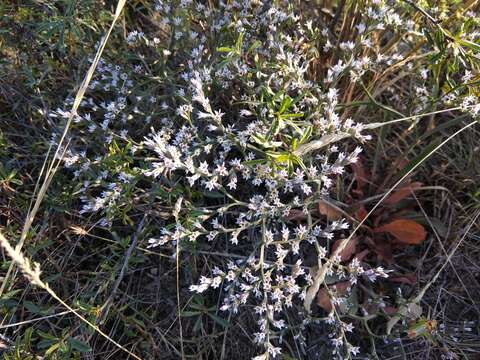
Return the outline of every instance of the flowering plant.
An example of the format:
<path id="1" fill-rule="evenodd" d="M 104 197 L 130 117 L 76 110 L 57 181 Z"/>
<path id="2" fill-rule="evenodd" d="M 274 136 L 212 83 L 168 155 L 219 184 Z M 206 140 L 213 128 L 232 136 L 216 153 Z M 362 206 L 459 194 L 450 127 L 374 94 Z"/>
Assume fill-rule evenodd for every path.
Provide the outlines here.
<path id="1" fill-rule="evenodd" d="M 213 267 L 188 288 L 199 295 L 213 290 L 224 293 L 220 310 L 234 314 L 244 310 L 256 313 L 257 329 L 253 338 L 262 348 L 258 360 L 276 356 L 281 353 L 282 339 L 290 328 L 295 328 L 297 341 L 302 344 L 305 328 L 319 320 L 312 305 L 320 288 L 327 293 L 332 306 L 324 320 L 331 329 L 329 335 L 334 354 L 340 358 L 355 356 L 361 350 L 347 338 L 354 328 L 347 315 L 356 315 L 352 298 L 359 283 L 374 283 L 378 277 L 388 277 L 388 271 L 333 250 L 337 239 L 350 239 L 350 224 L 345 218 L 331 219 L 315 215 L 318 204 L 336 202 L 335 193 L 349 166 L 358 161 L 362 143 L 371 139 L 369 116 L 375 108 L 395 117 L 409 119 L 402 113 L 410 108 L 414 116 L 431 108 L 432 102 L 469 111 L 474 115 L 480 110 L 474 92 L 456 104 L 459 93 L 472 91 L 467 84 L 474 79 L 473 70 L 467 61 L 454 64 L 463 71 L 459 79 L 452 78 L 448 87 L 427 91 L 432 74 L 439 69 L 424 66 L 421 59 L 430 56 L 448 57 L 452 53 L 471 60 L 478 31 L 466 33 L 437 53 L 435 39 L 422 45 L 414 57 L 412 45 L 427 37 L 424 23 L 409 16 L 415 9 L 405 2 L 373 0 L 362 2 L 362 10 L 340 27 L 334 21 L 340 12 L 327 25 L 314 11 L 311 15 L 290 1 L 220 1 L 216 7 L 189 0 L 168 2 L 157 0 L 155 10 L 160 18 L 158 36 L 133 31 L 126 37 L 134 61 L 115 65 L 102 60 L 75 122 L 64 160 L 79 184 L 76 190 L 83 205 L 80 214 L 98 213 L 100 226 L 113 227 L 118 220 L 132 224 L 131 214 L 140 209 L 155 218 L 158 209 L 167 210 L 167 216 L 159 216 L 163 225 L 149 236 L 148 246 L 170 250 L 173 256 L 197 249 L 228 251 L 239 255 Z M 394 87 L 399 78 L 409 77 L 417 96 L 406 100 Z M 155 62 L 145 63 L 143 54 L 153 54 Z M 59 109 L 52 116 L 65 117 L 69 114 Z M 290 324 L 287 313 L 293 314 L 297 324 Z M 382 81 L 373 91 L 369 84 Z M 53 144 L 60 135 L 52 134 Z"/>

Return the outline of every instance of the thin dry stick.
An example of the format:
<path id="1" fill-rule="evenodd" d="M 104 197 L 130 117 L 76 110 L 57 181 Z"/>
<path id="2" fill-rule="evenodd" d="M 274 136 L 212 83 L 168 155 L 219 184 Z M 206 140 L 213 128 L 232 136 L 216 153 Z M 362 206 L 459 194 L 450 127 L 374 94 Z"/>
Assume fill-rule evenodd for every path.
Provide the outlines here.
<path id="1" fill-rule="evenodd" d="M 103 305 L 101 309 L 101 314 L 96 322 L 98 324 L 103 324 L 108 314 L 110 307 L 117 292 L 119 286 L 125 275 L 125 273 L 128 267 L 128 263 L 134 249 L 135 249 L 138 239 L 138 237 L 143 227 L 146 216 L 145 214 L 138 226 L 136 231 L 132 237 L 131 243 L 125 254 L 125 258 L 123 264 L 121 268 L 118 276 L 115 282 L 111 293 L 106 301 Z"/>
<path id="2" fill-rule="evenodd" d="M 181 318 L 181 313 L 180 290 L 180 252 L 181 250 L 180 245 L 180 241 L 177 240 L 176 245 L 176 280 L 177 302 L 177 313 L 179 324 L 180 345 L 181 351 L 181 356 L 182 360 L 185 359 L 184 347 L 183 340 L 183 330 Z M 180 197 L 176 202 L 173 214 L 175 219 L 178 224 L 179 221 L 179 215 L 184 197 Z"/>
<path id="3" fill-rule="evenodd" d="M 7 253 L 21 270 L 25 277 L 29 280 L 31 284 L 35 285 L 45 290 L 52 297 L 76 316 L 110 342 L 136 359 L 141 360 L 141 358 L 114 340 L 94 324 L 88 320 L 62 300 L 50 287 L 47 283 L 43 282 L 40 277 L 41 272 L 39 263 L 31 264 L 30 260 L 24 256 L 21 252 L 13 248 L 5 237 L 0 232 L 0 245 Z"/>
<path id="4" fill-rule="evenodd" d="M 48 158 L 52 149 L 52 145 L 50 145 L 43 163 L 33 191 L 33 195 L 31 200 L 29 206 L 27 214 L 31 214 L 32 208 L 34 202 L 34 198 L 40 185 L 40 181 L 42 177 L 48 162 Z M 8 279 L 10 275 L 13 270 L 13 264 L 11 264 L 8 269 L 3 281 L 0 287 L 0 297 L 1 297 L 8 283 Z M 20 240 L 19 245 L 23 245 L 24 240 L 26 237 L 27 231 L 25 231 L 25 227 L 27 222 L 24 223 L 24 228 L 22 232 Z M 29 215 L 27 215 L 27 219 L 28 221 Z"/>
<path id="5" fill-rule="evenodd" d="M 77 111 L 95 71 L 104 49 L 115 24 L 119 17 L 125 4 L 126 0 L 119 0 L 116 9 L 114 17 L 110 26 L 106 34 L 102 40 L 91 65 L 77 92 L 68 118 L 57 148 L 53 156 L 51 163 L 47 169 L 45 178 L 39 191 L 32 210 L 28 214 L 24 224 L 20 240 L 16 247 L 19 250 L 21 250 L 35 216 L 58 167 L 61 163 L 64 154 L 66 150 L 63 146 L 65 139 L 73 119 L 77 115 Z M 13 262 L 9 268 L 0 289 L 0 296 L 3 292 L 13 269 Z M 43 174 L 44 167 L 41 169 Z"/>
<path id="6" fill-rule="evenodd" d="M 62 312 L 33 319 L 19 322 L 5 325 L 0 326 L 0 329 L 15 327 L 32 323 L 33 322 L 35 322 L 47 319 L 64 315 L 71 313 L 70 309 Z"/>
<path id="7" fill-rule="evenodd" d="M 447 258 L 449 263 L 459 282 L 462 286 L 473 306 L 477 306 L 476 302 L 473 299 L 467 287 L 462 280 L 461 276 L 460 276 L 451 260 L 448 256 L 448 254 L 435 227 L 431 221 L 416 195 L 414 191 L 410 191 L 412 195 L 416 201 L 422 213 L 431 227 L 434 234 L 437 240 L 442 251 Z"/>
<path id="8" fill-rule="evenodd" d="M 416 169 L 425 161 L 453 138 L 465 130 L 477 123 L 476 119 L 450 136 L 436 147 L 426 156 L 416 164 L 403 176 L 389 189 L 368 213 L 363 220 L 358 223 L 348 238 L 342 240 L 329 259 L 336 258 L 342 252 L 352 238 L 370 216 L 393 191 L 400 184 Z M 314 280 L 307 292 L 304 302 L 304 306 L 308 313 L 310 311 L 313 300 L 325 278 L 327 272 L 330 266 L 330 260 L 327 260 L 322 266 L 321 260 L 319 260 L 319 270 L 315 275 Z"/>

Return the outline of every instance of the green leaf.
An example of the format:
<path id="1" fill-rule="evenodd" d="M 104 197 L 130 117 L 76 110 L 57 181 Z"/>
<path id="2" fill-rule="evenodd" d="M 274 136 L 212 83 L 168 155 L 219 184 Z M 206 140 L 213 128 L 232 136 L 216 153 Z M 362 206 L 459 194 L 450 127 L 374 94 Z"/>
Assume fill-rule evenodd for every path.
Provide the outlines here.
<path id="1" fill-rule="evenodd" d="M 30 312 L 36 314 L 40 314 L 44 313 L 42 310 L 42 309 L 32 302 L 28 301 L 25 301 L 24 303 L 24 307 Z"/>
<path id="2" fill-rule="evenodd" d="M 283 100 L 281 105 L 278 111 L 278 114 L 282 114 L 290 107 L 292 103 L 292 99 L 288 96 L 286 96 Z"/>
<path id="3" fill-rule="evenodd" d="M 293 138 L 291 144 L 291 148 L 293 152 L 297 147 L 298 145 L 298 140 L 295 138 Z"/>
<path id="4" fill-rule="evenodd" d="M 192 302 L 190 306 L 192 308 L 197 310 L 204 311 L 206 309 L 204 305 L 202 304 L 200 304 Z"/>
<path id="5" fill-rule="evenodd" d="M 249 48 L 247 52 L 248 53 L 252 52 L 255 49 L 261 46 L 261 42 L 258 40 L 256 40 Z"/>
<path id="6" fill-rule="evenodd" d="M 304 116 L 304 113 L 286 113 L 288 114 L 283 114 L 279 116 L 281 119 L 296 118 L 300 118 Z"/>
<path id="7" fill-rule="evenodd" d="M 202 325 L 202 317 L 198 317 L 194 325 L 193 330 L 194 332 L 198 332 L 201 329 Z"/>
<path id="8" fill-rule="evenodd" d="M 277 117 L 275 117 L 272 123 L 272 125 L 269 131 L 268 137 L 269 141 L 272 136 L 276 136 L 279 132 L 281 128 L 281 123 L 279 118 Z"/>
<path id="9" fill-rule="evenodd" d="M 232 52 L 233 50 L 232 48 L 228 47 L 218 47 L 217 50 L 218 52 L 227 53 Z"/>
<path id="10" fill-rule="evenodd" d="M 277 162 L 282 163 L 287 163 L 290 159 L 290 155 L 289 153 L 285 153 L 267 152 L 267 154 Z"/>
<path id="11" fill-rule="evenodd" d="M 311 126 L 307 126 L 303 132 L 303 133 L 299 141 L 299 144 L 302 144 L 308 141 L 311 136 L 313 129 L 313 127 Z"/>
<path id="12" fill-rule="evenodd" d="M 214 314 L 208 313 L 208 316 L 214 320 L 217 323 L 223 327 L 226 328 L 230 326 L 230 323 L 226 320 Z"/>
<path id="13" fill-rule="evenodd" d="M 58 338 L 48 333 L 46 333 L 40 330 L 37 330 L 38 335 L 44 339 L 56 341 L 58 340 Z"/>
<path id="14" fill-rule="evenodd" d="M 64 341 L 60 341 L 62 342 L 59 342 L 59 350 L 63 353 L 67 352 L 68 351 L 68 347 L 66 343 Z"/>
<path id="15" fill-rule="evenodd" d="M 274 141 L 269 141 L 271 140 L 265 138 L 262 134 L 254 134 L 253 133 L 252 138 L 256 143 L 260 145 L 264 148 L 273 148 L 278 147 L 282 145 L 282 142 Z M 269 132 L 273 130 L 271 128 Z"/>
<path id="16" fill-rule="evenodd" d="M 236 50 L 239 55 L 241 54 L 241 52 L 243 44 L 244 32 L 240 32 L 240 33 L 235 46 L 236 46 Z"/>
<path id="17" fill-rule="evenodd" d="M 296 124 L 292 121 L 288 121 L 288 124 L 295 129 L 295 130 L 298 134 L 302 134 L 303 132 L 301 128 Z"/>
<path id="18" fill-rule="evenodd" d="M 205 191 L 203 192 L 204 196 L 205 196 L 209 198 L 222 199 L 226 196 L 225 195 L 219 192 L 215 191 Z"/>
<path id="19" fill-rule="evenodd" d="M 75 338 L 70 337 L 67 341 L 72 349 L 75 350 L 82 352 L 88 352 L 92 350 L 88 343 L 82 341 Z"/>
<path id="20" fill-rule="evenodd" d="M 254 159 L 256 160 L 251 160 L 243 162 L 243 165 L 251 166 L 252 165 L 262 164 L 266 163 L 266 160 L 264 159 Z"/>
<path id="21" fill-rule="evenodd" d="M 39 349 L 43 349 L 48 347 L 55 343 L 57 343 L 58 339 L 54 339 L 56 340 L 42 340 L 37 343 L 36 346 Z"/>
<path id="22" fill-rule="evenodd" d="M 23 341 L 24 345 L 26 351 L 30 351 L 30 347 L 32 340 L 33 331 L 33 327 L 29 327 L 25 332 L 23 337 Z"/>
<path id="23" fill-rule="evenodd" d="M 182 317 L 190 317 L 197 316 L 203 314 L 199 311 L 183 311 L 181 314 Z"/>
<path id="24" fill-rule="evenodd" d="M 468 40 L 460 40 L 460 39 L 456 41 L 461 45 L 466 47 L 475 52 L 480 52 L 480 45 L 475 43 Z"/>
<path id="25" fill-rule="evenodd" d="M 54 344 L 50 347 L 49 347 L 45 353 L 46 357 L 47 356 L 51 354 L 57 350 L 60 346 L 61 343 L 59 342 Z"/>

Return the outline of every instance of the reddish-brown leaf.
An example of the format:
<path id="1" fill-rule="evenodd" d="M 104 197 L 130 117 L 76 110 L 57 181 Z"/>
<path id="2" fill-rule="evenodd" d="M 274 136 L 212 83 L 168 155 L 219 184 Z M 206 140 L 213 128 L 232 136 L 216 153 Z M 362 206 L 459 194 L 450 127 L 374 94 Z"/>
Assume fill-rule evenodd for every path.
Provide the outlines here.
<path id="1" fill-rule="evenodd" d="M 387 184 L 388 184 L 393 176 L 407 165 L 409 161 L 402 154 L 402 156 L 393 162 L 391 167 L 389 171 L 383 176 L 383 181 L 379 187 L 377 188 L 380 189 L 385 189 Z"/>
<path id="2" fill-rule="evenodd" d="M 325 311 L 330 312 L 332 311 L 333 307 L 330 297 L 326 288 L 321 288 L 317 294 L 317 304 L 325 310 Z M 336 295 L 341 296 L 346 295 L 348 290 L 351 286 L 350 281 L 346 281 L 337 283 L 330 288 Z"/>
<path id="3" fill-rule="evenodd" d="M 426 236 L 426 232 L 423 226 L 415 221 L 404 219 L 398 219 L 390 222 L 374 229 L 374 231 L 380 233 L 385 232 L 390 234 L 399 242 L 405 244 L 412 244 L 414 245 L 419 244 L 425 240 Z"/>
<path id="4" fill-rule="evenodd" d="M 359 159 L 357 162 L 352 164 L 352 168 L 354 175 L 355 180 L 357 183 L 356 191 L 362 194 L 366 184 L 367 184 L 368 180 L 368 178 L 365 170 L 361 161 Z"/>
<path id="5" fill-rule="evenodd" d="M 327 217 L 328 220 L 335 221 L 333 220 L 338 220 L 343 217 L 341 212 L 331 205 L 324 201 L 319 201 L 318 205 L 318 209 L 319 213 Z"/>
<path id="6" fill-rule="evenodd" d="M 349 240 L 345 247 L 339 254 L 342 263 L 343 262 L 349 260 L 356 252 L 356 247 L 358 243 L 358 238 L 354 237 L 353 238 Z M 342 239 L 337 239 L 334 243 L 332 247 L 332 254 L 336 250 L 342 241 Z"/>
<path id="7" fill-rule="evenodd" d="M 365 237 L 364 242 L 371 248 L 381 261 L 384 261 L 389 264 L 391 263 L 393 259 L 391 246 L 390 241 L 385 241 L 385 239 L 375 239 L 375 240 L 369 237 Z"/>
<path id="8" fill-rule="evenodd" d="M 394 205 L 396 204 L 405 198 L 411 195 L 411 193 L 415 190 L 419 188 L 423 185 L 421 182 L 414 182 L 410 184 L 408 184 L 393 192 L 384 202 L 385 205 Z"/>
<path id="9" fill-rule="evenodd" d="M 389 315 L 393 315 L 394 314 L 398 311 L 397 308 L 389 306 L 387 306 L 383 308 L 384 312 Z"/>
<path id="10" fill-rule="evenodd" d="M 393 258 L 392 249 L 391 243 L 383 240 L 381 241 L 377 241 L 376 239 L 375 244 L 374 251 L 377 255 L 379 259 L 380 260 L 390 264 L 393 262 Z"/>
<path id="11" fill-rule="evenodd" d="M 364 261 L 362 260 L 371 252 L 367 249 L 366 249 L 362 251 L 356 254 L 355 253 L 355 258 L 357 258 L 359 262 L 360 261 Z"/>
<path id="12" fill-rule="evenodd" d="M 288 214 L 285 218 L 286 220 L 295 221 L 301 221 L 306 219 L 306 215 L 305 214 L 302 210 L 296 209 L 291 209 Z"/>
<path id="13" fill-rule="evenodd" d="M 363 204 L 355 211 L 354 215 L 355 219 L 356 219 L 359 221 L 363 221 L 367 215 L 368 213 Z"/>
<path id="14" fill-rule="evenodd" d="M 373 226 L 374 228 L 378 227 L 383 220 L 382 219 L 387 215 L 389 215 L 386 213 L 381 213 L 373 217 L 373 222 L 372 220 Z"/>
<path id="15" fill-rule="evenodd" d="M 379 305 L 371 302 L 370 303 L 366 302 L 362 304 L 362 313 L 364 313 L 366 315 L 371 315 L 378 314 L 379 309 Z"/>
<path id="16" fill-rule="evenodd" d="M 348 291 L 348 290 L 351 286 L 351 283 L 348 281 L 342 281 L 344 282 L 339 282 L 334 285 L 334 289 L 335 289 L 337 295 L 342 296 L 346 295 Z"/>
<path id="17" fill-rule="evenodd" d="M 325 288 L 321 288 L 317 294 L 317 304 L 322 308 L 329 313 L 333 310 L 333 305 L 330 299 L 330 297 L 326 289 Z"/>
<path id="18" fill-rule="evenodd" d="M 404 274 L 402 275 L 389 277 L 389 280 L 393 282 L 399 283 L 403 283 L 411 285 L 415 285 L 417 282 L 417 278 L 415 274 L 413 273 L 407 273 L 409 274 Z"/>

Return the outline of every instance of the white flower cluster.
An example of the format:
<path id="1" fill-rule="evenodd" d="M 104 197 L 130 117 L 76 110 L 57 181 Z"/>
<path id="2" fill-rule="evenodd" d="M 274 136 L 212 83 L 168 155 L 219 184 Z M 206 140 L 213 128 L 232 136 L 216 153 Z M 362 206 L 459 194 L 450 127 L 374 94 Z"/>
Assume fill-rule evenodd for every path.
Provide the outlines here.
<path id="1" fill-rule="evenodd" d="M 258 329 L 254 340 L 266 349 L 257 359 L 276 357 L 281 351 L 281 344 L 273 334 L 286 330 L 285 311 L 299 309 L 313 280 L 310 267 L 329 261 L 328 276 L 349 282 L 349 289 L 364 280 L 372 282 L 389 274 L 381 267 L 369 269 L 356 258 L 344 265 L 341 258 L 328 259 L 336 237 L 348 235 L 349 225 L 345 220 L 325 221 L 311 216 L 319 201 L 331 197 L 338 177 L 346 172 L 346 168 L 357 161 L 362 148 L 345 140 L 350 138 L 360 142 L 370 140 L 360 119 L 354 119 L 346 105 L 355 95 L 353 85 L 363 84 L 365 78 L 387 74 L 401 61 L 411 69 L 409 39 L 418 35 L 417 24 L 405 19 L 388 2 L 372 0 L 356 27 L 357 37 L 340 42 L 328 27 L 314 26 L 314 19 L 299 15 L 289 1 L 246 0 L 220 1 L 217 7 L 191 0 L 176 2 L 157 0 L 154 7 L 161 17 L 159 27 L 166 36 L 151 36 L 135 29 L 128 34 L 127 43 L 139 60 L 121 67 L 101 61 L 73 129 L 83 136 L 71 137 L 64 164 L 81 182 L 78 192 L 83 203 L 81 213 L 102 213 L 101 225 L 108 226 L 136 205 L 169 207 L 181 198 L 184 207 L 148 240 L 150 246 L 173 247 L 182 241 L 202 243 L 206 247 L 242 248 L 239 259 L 213 269 L 211 274 L 202 276 L 189 290 L 201 294 L 211 289 L 225 292 L 221 310 L 238 313 L 245 304 L 253 305 L 258 318 Z M 349 343 L 346 336 L 354 327 L 341 319 L 340 309 L 347 295 L 330 291 L 334 307 L 327 320 L 335 331 L 331 338 L 338 358 L 345 352 L 356 355 L 360 350 Z M 426 109 L 432 98 L 425 81 L 429 76 L 428 69 L 420 68 L 412 72 L 418 81 L 415 90 L 414 108 Z M 372 44 L 387 31 L 401 39 L 384 53 Z M 401 109 L 405 106 L 395 91 L 387 87 L 382 93 Z M 159 60 L 152 64 L 145 63 L 139 51 L 154 52 Z M 472 94 L 461 105 L 468 110 L 479 101 Z M 474 77 L 467 69 L 461 76 L 465 83 Z M 64 118 L 69 115 L 59 108 L 52 116 Z M 296 210 L 302 214 L 300 222 L 290 216 Z M 446 103 L 455 99 L 449 93 L 442 97 Z M 331 61 L 325 66 L 317 62 L 324 57 Z M 75 139 L 90 139 L 84 144 Z"/>

